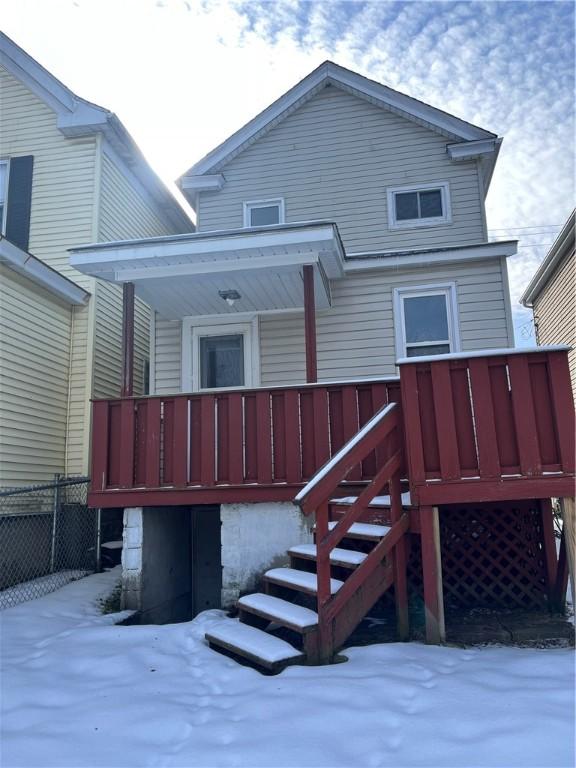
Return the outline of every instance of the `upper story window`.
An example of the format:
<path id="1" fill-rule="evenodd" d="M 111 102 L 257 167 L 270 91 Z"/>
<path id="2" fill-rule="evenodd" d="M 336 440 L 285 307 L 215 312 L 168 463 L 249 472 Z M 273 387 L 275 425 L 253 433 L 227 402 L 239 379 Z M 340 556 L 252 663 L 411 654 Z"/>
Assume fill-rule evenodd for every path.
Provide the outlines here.
<path id="1" fill-rule="evenodd" d="M 8 161 L 4 161 L 0 160 L 0 233 L 5 235 L 6 227 L 7 195 L 8 187 Z"/>
<path id="2" fill-rule="evenodd" d="M 433 226 L 451 223 L 451 211 L 449 185 L 447 181 L 432 184 L 391 188 L 387 189 L 388 219 L 390 228 L 409 228 L 421 226 Z"/>
<path id="3" fill-rule="evenodd" d="M 456 289 L 454 283 L 443 286 L 426 286 L 395 289 L 394 297 L 397 353 L 399 357 L 412 357 L 443 354 L 459 351 L 460 347 L 457 326 L 457 310 Z"/>
<path id="4" fill-rule="evenodd" d="M 284 199 L 274 199 L 272 200 L 253 201 L 244 203 L 244 227 L 267 226 L 284 223 Z"/>

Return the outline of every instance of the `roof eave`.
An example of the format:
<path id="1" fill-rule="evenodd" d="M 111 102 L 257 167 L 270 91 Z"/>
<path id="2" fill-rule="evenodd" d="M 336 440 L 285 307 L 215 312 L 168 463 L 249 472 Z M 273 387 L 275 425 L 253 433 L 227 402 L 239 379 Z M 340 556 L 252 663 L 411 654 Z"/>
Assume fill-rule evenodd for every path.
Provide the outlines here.
<path id="1" fill-rule="evenodd" d="M 556 267 L 570 251 L 570 247 L 574 250 L 575 238 L 576 208 L 571 213 L 541 264 L 535 273 L 520 299 L 520 303 L 527 308 L 532 308 L 533 303 L 545 286 Z"/>

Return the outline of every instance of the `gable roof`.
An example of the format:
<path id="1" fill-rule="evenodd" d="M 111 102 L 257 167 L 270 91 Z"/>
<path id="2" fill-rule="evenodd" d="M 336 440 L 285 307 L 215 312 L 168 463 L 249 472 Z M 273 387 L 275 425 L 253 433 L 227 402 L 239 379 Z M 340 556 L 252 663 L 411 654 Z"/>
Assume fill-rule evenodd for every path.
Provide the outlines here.
<path id="1" fill-rule="evenodd" d="M 532 307 L 535 300 L 554 274 L 561 261 L 570 253 L 574 253 L 575 247 L 576 215 L 576 208 L 571 213 L 541 264 L 535 273 L 520 299 L 520 302 L 526 307 Z"/>
<path id="2" fill-rule="evenodd" d="M 194 177 L 217 173 L 221 167 L 327 86 L 332 85 L 429 128 L 447 137 L 456 147 L 461 142 L 489 143 L 489 147 L 475 148 L 477 153 L 497 155 L 500 140 L 497 135 L 363 76 L 330 61 L 326 61 L 282 96 L 194 165 L 178 179 L 178 183 L 182 189 L 195 188 Z"/>
<path id="3" fill-rule="evenodd" d="M 171 223 L 180 231 L 194 229 L 191 220 L 172 194 L 152 169 L 137 145 L 117 116 L 110 111 L 76 95 L 59 80 L 0 30 L 0 64 L 47 105 L 56 112 L 58 129 L 67 137 L 92 135 L 102 133 L 120 160 L 144 187 Z"/>

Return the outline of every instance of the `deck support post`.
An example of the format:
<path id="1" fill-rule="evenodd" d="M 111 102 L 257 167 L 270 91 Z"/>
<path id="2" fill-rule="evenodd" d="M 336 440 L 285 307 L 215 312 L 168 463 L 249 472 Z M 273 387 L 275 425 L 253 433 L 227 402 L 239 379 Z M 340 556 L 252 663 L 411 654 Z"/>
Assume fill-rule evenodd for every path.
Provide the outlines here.
<path id="1" fill-rule="evenodd" d="M 306 379 L 307 383 L 317 383 L 317 358 L 316 335 L 315 301 L 314 286 L 314 265 L 303 265 L 304 294 L 305 345 L 306 357 Z"/>
<path id="2" fill-rule="evenodd" d="M 134 344 L 134 283 L 128 282 L 123 284 L 123 303 L 122 326 L 122 374 L 121 397 L 131 397 L 133 393 Z"/>
<path id="3" fill-rule="evenodd" d="M 559 610 L 556 592 L 557 570 L 558 565 L 556 547 L 556 540 L 554 532 L 554 523 L 553 510 L 551 498 L 540 500 L 543 551 L 546 571 L 548 603 L 550 609 L 554 611 Z"/>
<path id="4" fill-rule="evenodd" d="M 430 644 L 441 644 L 446 640 L 444 610 L 440 538 L 439 521 L 439 512 L 437 507 L 421 507 L 420 512 L 421 542 L 426 628 L 426 641 Z"/>
<path id="5" fill-rule="evenodd" d="M 407 562 L 406 539 L 404 535 L 395 546 L 393 555 L 394 569 L 394 584 L 396 611 L 397 633 L 399 640 L 404 641 L 409 640 L 409 608 L 407 578 Z M 393 525 L 399 521 L 403 513 L 401 490 L 400 473 L 395 473 L 391 479 L 389 486 L 391 502 L 390 520 Z"/>

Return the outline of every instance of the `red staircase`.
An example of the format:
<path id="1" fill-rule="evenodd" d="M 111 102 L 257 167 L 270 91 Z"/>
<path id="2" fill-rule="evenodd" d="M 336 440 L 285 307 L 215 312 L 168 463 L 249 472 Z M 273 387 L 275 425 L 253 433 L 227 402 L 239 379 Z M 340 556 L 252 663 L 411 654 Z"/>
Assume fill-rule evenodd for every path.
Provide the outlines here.
<path id="1" fill-rule="evenodd" d="M 351 440 L 325 464 L 296 497 L 295 501 L 306 515 L 316 514 L 315 544 L 294 546 L 288 552 L 291 567 L 268 570 L 263 577 L 265 592 L 242 597 L 238 602 L 238 619 L 229 619 L 205 635 L 210 647 L 240 658 L 274 673 L 291 663 L 319 664 L 328 663 L 381 596 L 394 584 L 398 635 L 402 641 L 408 638 L 408 608 L 406 566 L 407 554 L 406 533 L 409 527 L 409 516 L 403 505 L 400 476 L 403 459 L 403 443 L 399 404 L 391 403 L 377 412 Z M 379 469 L 372 480 L 357 497 L 348 498 L 345 503 L 337 498 L 339 486 L 359 463 L 372 459 L 374 455 Z M 360 523 L 360 519 L 376 506 L 389 508 L 389 526 Z M 378 498 L 386 487 L 390 496 L 386 499 Z M 342 516 L 332 521 L 337 511 Z"/>

